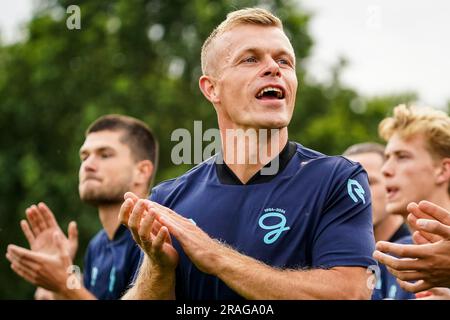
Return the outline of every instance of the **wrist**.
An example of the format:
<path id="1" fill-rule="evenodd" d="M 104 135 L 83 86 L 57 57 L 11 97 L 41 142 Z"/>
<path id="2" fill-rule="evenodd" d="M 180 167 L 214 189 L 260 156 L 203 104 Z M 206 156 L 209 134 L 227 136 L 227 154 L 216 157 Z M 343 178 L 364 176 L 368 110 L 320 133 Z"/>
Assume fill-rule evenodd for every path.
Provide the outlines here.
<path id="1" fill-rule="evenodd" d="M 65 299 L 79 299 L 80 295 L 81 295 L 84 288 L 82 282 L 81 275 L 79 274 L 73 273 L 75 274 L 67 274 L 67 277 L 63 280 L 61 280 L 58 286 L 59 288 L 54 292 L 58 295 Z"/>
<path id="2" fill-rule="evenodd" d="M 211 268 L 208 272 L 212 275 L 220 278 L 223 274 L 231 270 L 232 267 L 235 262 L 235 259 L 237 252 L 226 246 L 220 243 L 219 242 L 219 247 L 217 250 L 213 250 L 210 258 L 211 264 L 210 262 Z"/>
<path id="3" fill-rule="evenodd" d="M 157 265 L 152 265 L 150 268 L 150 277 L 156 280 L 170 280 L 175 278 L 175 269 L 171 268 L 167 268 Z"/>
<path id="4" fill-rule="evenodd" d="M 141 267 L 136 281 L 128 298 L 135 299 L 155 299 L 162 300 L 175 298 L 175 270 L 172 268 L 165 268 L 151 262 L 147 255 Z"/>

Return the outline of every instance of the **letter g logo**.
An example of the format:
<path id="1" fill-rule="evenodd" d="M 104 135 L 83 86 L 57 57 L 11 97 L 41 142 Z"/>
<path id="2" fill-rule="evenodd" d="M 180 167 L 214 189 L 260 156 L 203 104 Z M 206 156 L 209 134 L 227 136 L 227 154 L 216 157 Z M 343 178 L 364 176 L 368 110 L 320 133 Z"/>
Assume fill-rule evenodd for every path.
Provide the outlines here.
<path id="1" fill-rule="evenodd" d="M 290 227 L 286 227 L 286 219 L 284 215 L 278 212 L 268 212 L 266 213 L 260 217 L 259 221 L 259 225 L 262 229 L 267 230 L 274 230 L 269 232 L 264 236 L 264 243 L 269 244 L 271 244 L 275 242 L 280 236 L 283 231 L 286 231 L 290 229 Z M 264 224 L 264 220 L 271 217 L 275 217 L 280 219 L 280 223 L 272 225 L 268 225 Z"/>

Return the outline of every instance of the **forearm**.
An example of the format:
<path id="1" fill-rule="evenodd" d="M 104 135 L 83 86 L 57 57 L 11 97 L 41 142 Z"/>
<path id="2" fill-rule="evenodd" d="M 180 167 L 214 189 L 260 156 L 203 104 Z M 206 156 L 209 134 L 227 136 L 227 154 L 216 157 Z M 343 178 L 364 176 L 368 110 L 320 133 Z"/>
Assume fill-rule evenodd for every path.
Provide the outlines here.
<path id="1" fill-rule="evenodd" d="M 129 289 L 122 299 L 127 300 L 171 300 L 175 299 L 175 271 L 163 271 L 155 266 L 152 266 L 149 260 L 146 256 L 139 270 L 139 272 L 133 287 Z"/>
<path id="2" fill-rule="evenodd" d="M 248 299 L 369 299 L 371 293 L 366 284 L 367 277 L 363 268 L 342 267 L 333 269 L 287 270 L 276 269 L 262 263 L 252 258 L 240 254 L 230 249 L 229 252 L 222 257 L 217 264 L 217 276 L 223 281 L 232 289 L 240 295 Z"/>

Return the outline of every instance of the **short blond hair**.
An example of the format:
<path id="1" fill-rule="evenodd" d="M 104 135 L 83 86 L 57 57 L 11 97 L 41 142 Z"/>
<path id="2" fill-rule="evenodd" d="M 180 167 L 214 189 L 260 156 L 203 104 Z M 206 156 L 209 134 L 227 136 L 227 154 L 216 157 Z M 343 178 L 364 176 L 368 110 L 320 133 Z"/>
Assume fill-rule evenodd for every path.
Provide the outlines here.
<path id="1" fill-rule="evenodd" d="M 254 25 L 271 26 L 277 27 L 283 30 L 282 21 L 277 17 L 267 10 L 260 8 L 246 8 L 228 13 L 226 19 L 215 28 L 205 41 L 202 47 L 201 54 L 201 65 L 203 74 L 207 75 L 209 71 L 207 61 L 211 46 L 215 39 L 227 31 L 239 25 L 250 24 Z"/>
<path id="2" fill-rule="evenodd" d="M 435 159 L 450 158 L 450 118 L 445 112 L 430 108 L 420 108 L 413 106 L 400 105 L 394 108 L 392 117 L 385 118 L 379 125 L 379 134 L 383 139 L 387 141 L 397 132 L 402 138 L 408 138 L 416 134 L 423 134 L 426 140 L 427 147 L 431 155 Z M 450 196 L 450 182 L 447 189 Z"/>
<path id="3" fill-rule="evenodd" d="M 396 132 L 403 138 L 408 138 L 415 134 L 419 133 L 424 135 L 428 145 L 428 149 L 434 157 L 445 158 L 450 156 L 450 118 L 446 113 L 432 108 L 426 107 L 407 106 L 402 104 L 394 108 L 392 117 L 385 118 L 379 125 L 379 135 L 386 141 L 392 137 Z"/>

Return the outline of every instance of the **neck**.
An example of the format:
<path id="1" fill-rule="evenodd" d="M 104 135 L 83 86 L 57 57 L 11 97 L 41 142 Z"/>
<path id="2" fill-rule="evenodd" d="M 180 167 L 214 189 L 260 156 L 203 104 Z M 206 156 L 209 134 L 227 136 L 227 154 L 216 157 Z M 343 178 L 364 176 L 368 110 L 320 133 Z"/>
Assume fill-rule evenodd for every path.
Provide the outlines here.
<path id="1" fill-rule="evenodd" d="M 376 242 L 381 241 L 387 241 L 391 238 L 404 222 L 404 220 L 402 216 L 393 214 L 390 214 L 383 220 L 378 223 L 374 228 L 374 234 L 375 240 Z"/>
<path id="2" fill-rule="evenodd" d="M 120 225 L 118 217 L 120 209 L 122 202 L 100 205 L 99 204 L 98 209 L 100 221 L 108 237 L 111 241 L 113 239 L 116 232 Z M 130 190 L 133 192 L 140 198 L 147 198 L 147 193 L 143 191 Z"/>
<path id="3" fill-rule="evenodd" d="M 231 170 L 239 179 L 244 184 L 250 180 L 252 176 L 260 170 L 277 156 L 284 148 L 288 140 L 287 128 L 286 127 L 279 130 L 243 129 L 244 134 L 236 134 L 236 128 L 231 131 L 221 130 L 222 146 L 224 161 Z"/>
<path id="4" fill-rule="evenodd" d="M 107 234 L 109 239 L 112 240 L 120 224 L 119 219 L 118 221 L 118 216 L 120 209 L 122 203 L 116 203 L 110 204 L 100 205 L 98 208 L 100 221 Z"/>

